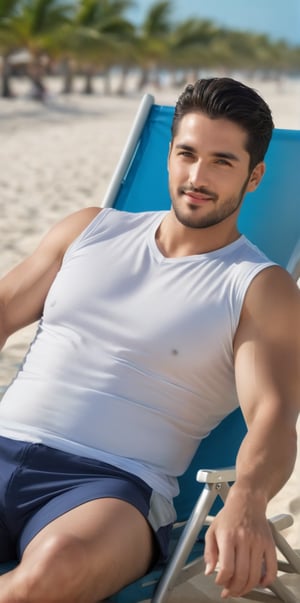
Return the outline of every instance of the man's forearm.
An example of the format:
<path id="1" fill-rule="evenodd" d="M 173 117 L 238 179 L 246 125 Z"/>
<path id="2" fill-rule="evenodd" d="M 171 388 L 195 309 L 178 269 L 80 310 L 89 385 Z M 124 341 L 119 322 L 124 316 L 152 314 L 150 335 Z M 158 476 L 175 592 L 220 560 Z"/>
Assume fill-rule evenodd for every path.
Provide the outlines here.
<path id="1" fill-rule="evenodd" d="M 280 417 L 282 418 L 265 422 L 254 420 L 240 448 L 237 459 L 236 468 L 236 489 L 243 489 L 248 490 L 250 494 L 259 496 L 267 502 L 281 489 L 289 477 L 293 469 L 296 458 L 297 448 L 297 433 L 293 418 Z"/>

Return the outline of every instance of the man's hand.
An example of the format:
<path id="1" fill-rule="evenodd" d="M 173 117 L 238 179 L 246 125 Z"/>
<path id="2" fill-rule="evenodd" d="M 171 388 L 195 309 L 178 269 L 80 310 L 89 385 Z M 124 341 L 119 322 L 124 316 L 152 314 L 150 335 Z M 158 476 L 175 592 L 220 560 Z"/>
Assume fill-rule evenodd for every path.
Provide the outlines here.
<path id="1" fill-rule="evenodd" d="M 207 575 L 213 572 L 218 564 L 216 584 L 223 586 L 222 597 L 240 597 L 259 585 L 263 587 L 273 582 L 277 572 L 277 563 L 275 547 L 270 527 L 265 517 L 265 505 L 260 503 L 256 495 L 238 491 L 235 484 L 232 488 L 224 507 L 218 514 L 206 534 L 205 558 Z"/>

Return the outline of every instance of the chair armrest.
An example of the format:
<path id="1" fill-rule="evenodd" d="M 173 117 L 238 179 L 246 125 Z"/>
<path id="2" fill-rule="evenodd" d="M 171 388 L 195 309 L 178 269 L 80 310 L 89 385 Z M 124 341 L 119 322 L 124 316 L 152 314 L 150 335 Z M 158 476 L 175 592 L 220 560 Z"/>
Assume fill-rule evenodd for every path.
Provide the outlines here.
<path id="1" fill-rule="evenodd" d="M 198 482 L 210 484 L 224 483 L 233 482 L 235 481 L 236 475 L 235 467 L 228 467 L 230 468 L 216 469 L 202 469 L 197 472 L 196 478 Z"/>
<path id="2" fill-rule="evenodd" d="M 268 518 L 268 520 L 276 530 L 281 531 L 292 526 L 294 522 L 293 518 L 292 516 L 288 514 L 282 513 L 283 514 L 278 514 L 274 516 Z"/>

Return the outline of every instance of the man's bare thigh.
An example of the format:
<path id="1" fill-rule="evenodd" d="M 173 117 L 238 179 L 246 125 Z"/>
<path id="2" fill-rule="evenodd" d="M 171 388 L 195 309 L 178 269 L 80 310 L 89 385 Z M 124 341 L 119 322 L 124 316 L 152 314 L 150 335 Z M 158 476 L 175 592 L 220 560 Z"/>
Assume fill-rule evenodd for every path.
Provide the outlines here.
<path id="1" fill-rule="evenodd" d="M 155 547 L 152 529 L 145 518 L 133 505 L 118 499 L 102 498 L 85 503 L 67 512 L 51 522 L 34 537 L 25 549 L 19 568 L 12 575 L 11 585 L 9 587 L 9 574 L 3 584 L 4 590 L 17 588 L 19 593 L 22 586 L 22 578 L 26 583 L 26 588 L 31 592 L 29 601 L 79 602 L 90 603 L 102 600 L 147 572 L 153 558 Z M 0 603 L 11 600 L 0 596 Z M 53 592 L 52 598 L 46 594 Z"/>

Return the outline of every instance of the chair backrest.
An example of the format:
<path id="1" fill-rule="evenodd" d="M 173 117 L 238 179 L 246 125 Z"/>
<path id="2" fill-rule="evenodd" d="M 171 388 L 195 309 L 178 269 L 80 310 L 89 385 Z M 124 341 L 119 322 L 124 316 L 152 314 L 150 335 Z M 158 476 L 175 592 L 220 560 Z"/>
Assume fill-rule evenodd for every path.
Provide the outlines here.
<path id="1" fill-rule="evenodd" d="M 266 158 L 267 170 L 262 182 L 256 191 L 247 195 L 243 203 L 239 219 L 239 228 L 253 243 L 257 245 L 274 261 L 286 267 L 292 252 L 299 247 L 300 233 L 300 131 L 288 130 L 275 130 Z M 168 187 L 167 160 L 170 138 L 171 123 L 174 111 L 173 107 L 155 105 L 152 95 L 145 95 L 127 143 L 104 201 L 104 205 L 135 212 L 153 210 L 168 209 L 171 204 Z M 201 486 L 194 479 L 199 468 L 214 468 L 234 465 L 237 452 L 246 429 L 241 413 L 238 409 L 224 420 L 201 444 L 187 472 L 180 478 L 181 492 L 175 503 L 179 520 L 187 519 Z"/>
<path id="2" fill-rule="evenodd" d="M 275 129 L 266 158 L 267 170 L 260 185 L 256 191 L 246 195 L 239 217 L 239 228 L 251 241 L 257 245 L 273 260 L 286 267 L 290 257 L 300 240 L 300 131 Z M 170 139 L 171 123 L 174 111 L 173 107 L 152 104 L 154 99 L 149 94 L 144 97 L 148 103 L 143 127 L 136 137 L 127 166 L 121 176 L 121 180 L 117 185 L 117 192 L 113 201 L 106 199 L 105 204 L 129 211 L 143 211 L 169 208 L 171 203 L 168 189 L 167 158 Z"/>

